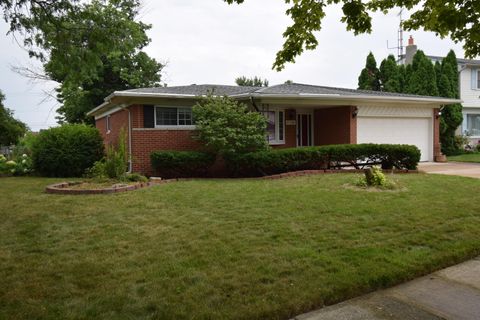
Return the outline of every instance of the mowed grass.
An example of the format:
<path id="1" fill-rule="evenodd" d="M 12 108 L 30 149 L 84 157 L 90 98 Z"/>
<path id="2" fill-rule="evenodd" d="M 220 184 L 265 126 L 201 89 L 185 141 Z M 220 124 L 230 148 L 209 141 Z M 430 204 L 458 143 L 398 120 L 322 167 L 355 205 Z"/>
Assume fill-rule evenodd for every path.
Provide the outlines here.
<path id="1" fill-rule="evenodd" d="M 448 159 L 450 161 L 467 162 L 471 162 L 480 163 L 480 153 L 468 153 L 470 154 L 465 154 L 454 156 L 449 156 Z"/>
<path id="2" fill-rule="evenodd" d="M 267 181 L 259 180 L 219 180 L 179 182 L 115 195 L 67 196 L 44 194 L 44 186 L 57 180 L 38 178 L 0 178 L 0 319 L 286 319 L 300 313 L 416 277 L 480 254 L 480 209 L 474 195 L 480 194 L 480 180 L 450 176 L 414 174 L 394 176 L 405 191 L 369 192 L 345 187 L 358 178 L 350 174 L 336 174 Z"/>

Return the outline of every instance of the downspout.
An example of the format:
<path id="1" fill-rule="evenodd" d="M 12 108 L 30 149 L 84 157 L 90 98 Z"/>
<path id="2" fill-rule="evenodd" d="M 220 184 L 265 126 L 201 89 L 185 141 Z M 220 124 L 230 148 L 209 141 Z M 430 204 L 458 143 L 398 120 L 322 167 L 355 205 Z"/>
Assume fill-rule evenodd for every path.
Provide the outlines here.
<path id="1" fill-rule="evenodd" d="M 257 112 L 261 112 L 260 111 L 254 100 L 253 96 L 250 96 L 250 100 L 253 106 Z"/>
<path id="2" fill-rule="evenodd" d="M 122 110 L 126 110 L 128 113 L 128 169 L 127 173 L 132 173 L 132 139 L 131 116 L 131 112 L 127 105 L 123 104 L 124 105 L 121 105 Z"/>

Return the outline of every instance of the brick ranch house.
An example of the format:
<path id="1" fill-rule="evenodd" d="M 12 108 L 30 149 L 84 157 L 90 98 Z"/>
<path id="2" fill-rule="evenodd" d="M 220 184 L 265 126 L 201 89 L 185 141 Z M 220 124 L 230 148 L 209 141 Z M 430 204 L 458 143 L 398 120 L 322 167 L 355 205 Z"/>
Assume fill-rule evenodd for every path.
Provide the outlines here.
<path id="1" fill-rule="evenodd" d="M 439 132 L 439 121 L 442 106 L 461 102 L 454 99 L 327 87 L 292 83 L 267 87 L 250 87 L 215 85 L 198 85 L 136 89 L 123 91 L 116 91 L 106 98 L 105 102 L 87 114 L 93 116 L 106 144 L 116 143 L 122 127 L 128 135 L 128 146 L 131 171 L 151 175 L 150 152 L 160 150 L 201 150 L 203 145 L 191 137 L 195 127 L 192 117 L 191 107 L 203 96 L 211 92 L 218 96 L 227 96 L 245 103 L 253 111 L 263 113 L 269 122 L 266 137 L 273 148 L 282 148 L 339 144 L 374 143 L 415 144 L 421 151 L 421 161 L 439 161 L 444 159 L 440 151 Z"/>

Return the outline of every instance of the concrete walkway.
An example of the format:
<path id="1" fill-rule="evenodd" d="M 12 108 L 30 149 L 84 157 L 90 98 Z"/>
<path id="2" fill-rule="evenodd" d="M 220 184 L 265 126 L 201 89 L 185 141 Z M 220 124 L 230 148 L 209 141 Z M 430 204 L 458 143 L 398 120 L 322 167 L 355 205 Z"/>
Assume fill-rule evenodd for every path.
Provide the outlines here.
<path id="1" fill-rule="evenodd" d="M 312 312 L 295 317 L 295 320 L 419 320 L 438 320 L 442 319 L 453 320 L 480 320 L 480 257 L 477 258 L 463 263 L 389 289 L 377 291 L 373 293 Z"/>
<path id="2" fill-rule="evenodd" d="M 419 163 L 419 170 L 429 173 L 453 175 L 476 178 L 480 178 L 480 163 L 466 163 L 458 162 L 436 163 L 429 162 L 427 163 Z"/>

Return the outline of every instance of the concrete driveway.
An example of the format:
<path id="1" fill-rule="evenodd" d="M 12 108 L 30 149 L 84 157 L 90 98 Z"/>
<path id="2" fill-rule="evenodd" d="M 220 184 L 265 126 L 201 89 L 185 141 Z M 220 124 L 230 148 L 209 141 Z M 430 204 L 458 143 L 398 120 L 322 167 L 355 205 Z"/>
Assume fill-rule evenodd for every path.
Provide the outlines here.
<path id="1" fill-rule="evenodd" d="M 476 178 L 480 178 L 480 163 L 467 163 L 457 162 L 439 163 L 428 162 L 424 163 L 419 163 L 419 170 L 428 173 L 437 174 L 454 175 L 468 177 Z"/>

